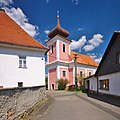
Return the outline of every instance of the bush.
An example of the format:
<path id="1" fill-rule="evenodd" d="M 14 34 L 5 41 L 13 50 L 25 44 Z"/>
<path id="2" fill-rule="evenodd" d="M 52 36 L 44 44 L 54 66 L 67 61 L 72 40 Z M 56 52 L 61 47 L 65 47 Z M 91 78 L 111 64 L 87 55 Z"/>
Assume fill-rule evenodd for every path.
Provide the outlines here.
<path id="1" fill-rule="evenodd" d="M 75 85 L 69 85 L 67 90 L 70 91 L 74 91 L 75 89 Z"/>
<path id="2" fill-rule="evenodd" d="M 57 80 L 58 86 L 58 90 L 65 90 L 66 86 L 69 82 L 67 79 L 60 78 L 62 79 Z"/>

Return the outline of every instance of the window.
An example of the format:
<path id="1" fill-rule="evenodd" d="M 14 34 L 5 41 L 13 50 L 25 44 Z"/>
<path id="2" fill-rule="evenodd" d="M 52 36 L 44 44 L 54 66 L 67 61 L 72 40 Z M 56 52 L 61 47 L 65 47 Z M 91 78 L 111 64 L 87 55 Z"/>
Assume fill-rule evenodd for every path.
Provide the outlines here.
<path id="1" fill-rule="evenodd" d="M 91 76 L 91 74 L 93 73 L 89 72 L 89 76 Z"/>
<path id="2" fill-rule="evenodd" d="M 23 87 L 23 82 L 18 82 L 18 86 L 19 88 Z"/>
<path id="3" fill-rule="evenodd" d="M 120 52 L 116 54 L 116 63 L 119 64 L 120 64 Z"/>
<path id="4" fill-rule="evenodd" d="M 20 56 L 19 57 L 19 68 L 26 68 L 26 57 Z"/>
<path id="5" fill-rule="evenodd" d="M 53 50 L 54 46 L 52 44 L 51 46 L 51 53 L 53 53 Z"/>
<path id="6" fill-rule="evenodd" d="M 100 80 L 100 89 L 105 90 L 109 90 L 109 79 L 105 79 L 107 80 Z"/>
<path id="7" fill-rule="evenodd" d="M 66 77 L 66 71 L 63 71 L 63 77 Z"/>
<path id="8" fill-rule="evenodd" d="M 65 44 L 63 44 L 63 52 L 65 52 Z"/>
<path id="9" fill-rule="evenodd" d="M 83 71 L 80 71 L 80 77 L 83 77 Z"/>

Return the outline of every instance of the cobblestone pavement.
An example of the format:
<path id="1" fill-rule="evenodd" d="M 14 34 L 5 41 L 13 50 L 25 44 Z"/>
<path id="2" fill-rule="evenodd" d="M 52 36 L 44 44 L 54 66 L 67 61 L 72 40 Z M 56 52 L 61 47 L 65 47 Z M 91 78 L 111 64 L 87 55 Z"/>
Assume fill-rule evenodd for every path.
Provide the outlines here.
<path id="1" fill-rule="evenodd" d="M 88 98 L 85 94 L 79 93 L 70 92 L 58 91 L 48 91 L 47 93 L 50 97 L 50 98 L 47 104 L 44 105 L 39 109 L 31 114 L 31 119 L 30 116 L 28 120 L 120 120 L 120 108 L 112 105 L 110 105 L 106 103 L 100 102 L 99 100 L 95 100 L 91 98 Z"/>

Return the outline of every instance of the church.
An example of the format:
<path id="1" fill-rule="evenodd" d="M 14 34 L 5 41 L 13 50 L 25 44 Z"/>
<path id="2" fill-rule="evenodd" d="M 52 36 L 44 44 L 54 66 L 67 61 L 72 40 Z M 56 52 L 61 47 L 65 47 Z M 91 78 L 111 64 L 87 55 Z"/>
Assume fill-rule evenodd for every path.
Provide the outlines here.
<path id="1" fill-rule="evenodd" d="M 69 82 L 67 86 L 74 85 L 75 85 L 75 71 L 74 56 L 77 55 L 77 74 L 78 76 L 82 76 L 86 77 L 95 74 L 96 70 L 98 66 L 98 64 L 90 57 L 83 54 L 79 54 L 70 50 L 70 45 L 72 41 L 67 38 L 69 36 L 69 32 L 63 28 L 62 28 L 60 24 L 60 19 L 58 14 L 57 19 L 57 25 L 49 32 L 48 36 L 50 39 L 46 42 L 48 49 L 49 47 L 49 51 L 47 54 L 47 62 L 46 66 L 48 70 L 48 89 L 52 90 L 56 90 L 58 89 L 58 85 L 57 85 L 56 81 L 60 79 L 60 78 L 67 79 Z"/>

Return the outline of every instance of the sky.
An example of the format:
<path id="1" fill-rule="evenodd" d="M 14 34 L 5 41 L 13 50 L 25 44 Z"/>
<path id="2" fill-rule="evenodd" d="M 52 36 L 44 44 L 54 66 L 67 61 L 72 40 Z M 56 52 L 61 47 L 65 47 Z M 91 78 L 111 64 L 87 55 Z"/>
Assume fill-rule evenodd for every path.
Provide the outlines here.
<path id="1" fill-rule="evenodd" d="M 56 26 L 57 22 L 57 11 L 59 11 L 60 21 L 61 25 L 64 29 L 68 30 L 70 34 L 68 38 L 70 40 L 72 40 L 71 46 L 71 50 L 74 51 L 91 56 L 95 61 L 99 63 L 100 62 L 108 44 L 115 30 L 116 31 L 120 31 L 120 0 L 0 0 L 0 8 L 1 8 L 5 9 L 7 14 L 18 24 L 29 34 L 44 45 L 45 45 L 45 41 L 49 40 L 48 36 L 47 35 L 51 29 L 52 29 Z"/>

